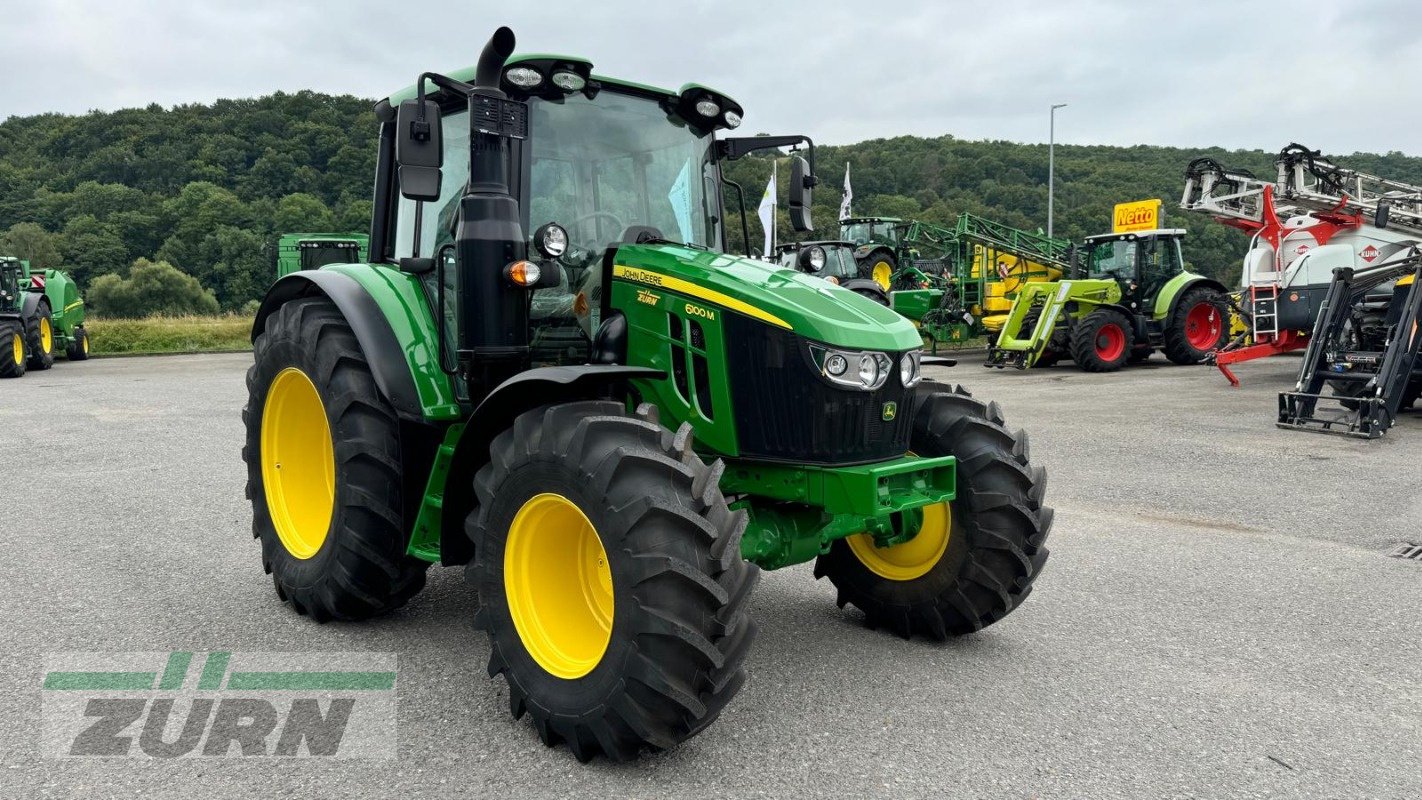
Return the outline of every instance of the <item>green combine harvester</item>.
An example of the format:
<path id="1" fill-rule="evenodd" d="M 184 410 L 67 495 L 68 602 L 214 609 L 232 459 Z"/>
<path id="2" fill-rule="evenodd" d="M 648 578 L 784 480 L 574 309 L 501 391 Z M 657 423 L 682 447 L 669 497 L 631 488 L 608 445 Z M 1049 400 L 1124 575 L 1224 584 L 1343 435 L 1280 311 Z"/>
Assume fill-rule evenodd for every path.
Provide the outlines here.
<path id="1" fill-rule="evenodd" d="M 764 149 L 803 146 L 810 160 L 791 158 L 790 211 L 796 230 L 808 231 L 814 148 L 805 136 L 716 137 L 740 125 L 742 108 L 723 93 L 692 83 L 675 92 L 600 75 L 581 57 L 513 54 L 514 33 L 500 27 L 470 70 L 428 74 L 375 107 L 380 130 L 369 262 L 293 272 L 272 285 L 255 319 L 244 449 L 255 536 L 279 598 L 317 621 L 363 619 L 402 606 L 423 587 L 429 564 L 459 565 L 480 599 L 474 625 L 489 635 L 489 674 L 506 680 L 511 714 L 529 716 L 544 744 L 566 743 L 577 758 L 633 759 L 644 748 L 669 748 L 709 726 L 740 688 L 755 627 L 746 609 L 759 572 L 809 561 L 873 627 L 936 639 L 978 631 L 1020 606 L 1044 566 L 1053 511 L 1044 504 L 1045 472 L 1031 465 L 1026 436 L 1006 429 L 998 406 L 922 377 L 921 340 L 911 324 L 880 304 L 797 271 L 725 253 L 720 164 Z M 561 349 L 535 346 L 548 329 L 582 333 Z"/>
<path id="2" fill-rule="evenodd" d="M 1158 349 L 1176 364 L 1200 364 L 1228 339 L 1229 307 L 1226 289 L 1214 280 L 1186 270 L 1181 247 L 1185 229 L 1156 229 L 1090 236 L 1078 254 L 1086 275 L 1060 281 L 1028 283 L 1018 293 L 998 338 L 990 347 L 985 367 L 1026 369 L 1035 366 L 1050 366 L 1067 356 L 1086 372 L 1110 372 L 1145 360 Z"/>
<path id="3" fill-rule="evenodd" d="M 87 360 L 89 353 L 89 340 L 84 324 L 84 303 L 73 280 L 65 272 L 50 269 L 34 270 L 27 261 L 11 257 L 0 257 L 0 378 L 22 377 L 28 370 L 47 370 L 53 365 L 56 352 L 63 351 L 70 361 Z"/>
<path id="4" fill-rule="evenodd" d="M 279 278 L 297 271 L 317 269 L 330 264 L 343 264 L 364 263 L 369 260 L 369 236 L 362 233 L 290 233 L 279 237 L 276 252 L 276 273 Z"/>

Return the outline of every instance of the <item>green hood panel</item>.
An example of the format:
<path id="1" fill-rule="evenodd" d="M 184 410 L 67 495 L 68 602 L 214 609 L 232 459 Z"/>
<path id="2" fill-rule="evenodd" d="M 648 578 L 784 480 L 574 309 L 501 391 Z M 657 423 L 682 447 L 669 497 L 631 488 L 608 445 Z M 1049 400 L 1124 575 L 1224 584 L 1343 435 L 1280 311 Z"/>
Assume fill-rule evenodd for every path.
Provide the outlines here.
<path id="1" fill-rule="evenodd" d="M 615 255 L 615 278 L 662 288 L 762 320 L 767 324 L 790 328 L 803 337 L 839 347 L 893 351 L 911 350 L 922 346 L 920 335 L 910 322 L 883 305 L 816 277 L 770 263 L 672 244 L 623 245 Z"/>

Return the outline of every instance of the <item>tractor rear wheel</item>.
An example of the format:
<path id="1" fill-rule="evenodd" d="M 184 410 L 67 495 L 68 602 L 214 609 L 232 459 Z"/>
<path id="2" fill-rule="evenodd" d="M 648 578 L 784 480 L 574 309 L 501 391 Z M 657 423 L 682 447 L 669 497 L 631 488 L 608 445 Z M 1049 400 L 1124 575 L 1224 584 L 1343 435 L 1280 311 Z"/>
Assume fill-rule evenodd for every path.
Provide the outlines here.
<path id="1" fill-rule="evenodd" d="M 910 439 L 913 452 L 928 456 L 952 455 L 958 459 L 956 500 L 923 509 L 921 529 L 913 539 L 885 548 L 876 547 L 871 536 L 864 533 L 835 541 L 827 554 L 818 557 L 815 577 L 828 577 L 838 591 L 838 605 L 853 604 L 864 612 L 867 626 L 883 627 L 905 638 L 917 633 L 934 640 L 974 632 L 1003 618 L 1025 600 L 1049 556 L 1045 545 L 1054 511 L 1042 504 L 1046 483 L 1044 469 L 1030 466 L 1027 434 L 1008 432 L 996 403 L 982 404 L 963 389 L 924 383 Z"/>
<path id="2" fill-rule="evenodd" d="M 22 377 L 27 370 L 28 355 L 23 328 L 18 322 L 0 322 L 0 379 Z"/>
<path id="3" fill-rule="evenodd" d="M 1089 372 L 1109 372 L 1118 370 L 1126 364 L 1134 343 L 1134 336 L 1130 321 L 1124 313 L 1112 308 L 1099 308 L 1092 311 L 1079 321 L 1072 332 L 1071 345 L 1073 358 L 1082 369 Z"/>
<path id="4" fill-rule="evenodd" d="M 402 522 L 402 458 L 396 414 L 378 390 L 368 362 L 348 322 L 333 303 L 321 296 L 290 301 L 271 315 L 254 343 L 254 363 L 247 373 L 249 400 L 243 414 L 246 432 L 247 495 L 253 506 L 253 536 L 261 540 L 263 568 L 272 575 L 278 597 L 318 621 L 363 619 L 400 607 L 423 587 L 427 562 L 406 556 Z"/>
<path id="5" fill-rule="evenodd" d="M 71 361 L 82 361 L 88 359 L 90 346 L 89 339 L 86 329 L 81 325 L 75 328 L 72 340 L 66 351 L 67 359 Z"/>
<path id="6" fill-rule="evenodd" d="M 1229 311 L 1228 300 L 1224 294 L 1208 287 L 1201 286 L 1187 291 L 1176 304 L 1174 311 L 1166 322 L 1164 333 L 1163 350 L 1167 358 L 1175 364 L 1188 365 L 1202 363 L 1209 354 L 1227 342 Z"/>
<path id="7" fill-rule="evenodd" d="M 28 368 L 35 370 L 46 370 L 52 367 L 54 360 L 54 334 L 52 314 L 47 301 L 42 301 L 37 304 L 35 311 L 25 319 L 25 329 L 28 357 Z"/>
<path id="8" fill-rule="evenodd" d="M 477 505 L 465 524 L 476 554 L 465 575 L 478 592 L 480 607 L 474 623 L 491 637 L 490 676 L 504 676 L 514 718 L 529 714 L 542 741 L 549 747 L 563 741 L 584 763 L 600 753 L 619 761 L 634 758 L 643 747 L 668 748 L 694 735 L 715 719 L 744 682 L 743 661 L 756 628 L 745 613 L 746 601 L 760 573 L 739 553 L 745 515 L 731 512 L 718 486 L 723 465 L 708 466 L 692 451 L 689 425 L 674 434 L 657 424 L 655 408 L 644 404 L 631 416 L 620 402 L 588 401 L 546 406 L 526 412 L 490 444 L 490 460 L 472 480 Z"/>

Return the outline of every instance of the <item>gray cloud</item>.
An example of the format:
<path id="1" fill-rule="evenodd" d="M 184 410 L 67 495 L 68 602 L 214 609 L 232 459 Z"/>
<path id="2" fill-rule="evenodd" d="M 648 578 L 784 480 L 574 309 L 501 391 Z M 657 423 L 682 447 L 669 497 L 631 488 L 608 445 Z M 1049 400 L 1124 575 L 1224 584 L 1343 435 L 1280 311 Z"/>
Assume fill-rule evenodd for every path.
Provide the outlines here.
<path id="1" fill-rule="evenodd" d="M 599 72 L 672 87 L 692 80 L 718 87 L 744 103 L 748 131 L 804 132 L 827 144 L 906 134 L 1031 141 L 1046 140 L 1048 104 L 1069 103 L 1058 115 L 1059 142 L 1276 148 L 1294 139 L 1333 153 L 1398 150 L 1422 155 L 1422 131 L 1413 123 L 1420 94 L 1412 74 L 1422 57 L 1422 4 L 1401 0 L 1258 2 L 1203 0 L 1189 3 L 1013 0 L 993 2 L 684 2 L 609 0 L 593 3 L 392 2 L 369 0 L 334 3 L 214 0 L 198 3 L 169 0 L 0 0 L 0 48 L 9 62 L 0 85 L 0 115 L 21 115 L 194 102 L 306 88 L 375 97 L 409 83 L 423 69 L 452 69 L 472 63 L 494 24 L 511 24 L 524 51 L 575 53 L 591 59 Z"/>

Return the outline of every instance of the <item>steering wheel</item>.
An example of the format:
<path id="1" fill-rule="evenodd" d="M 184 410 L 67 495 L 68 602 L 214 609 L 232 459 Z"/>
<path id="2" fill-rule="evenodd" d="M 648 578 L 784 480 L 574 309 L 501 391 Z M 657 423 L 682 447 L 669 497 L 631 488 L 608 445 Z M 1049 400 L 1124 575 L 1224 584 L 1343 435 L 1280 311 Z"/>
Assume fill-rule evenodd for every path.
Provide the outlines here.
<path id="1" fill-rule="evenodd" d="M 570 221 L 569 226 L 580 235 L 582 231 L 581 225 L 596 219 L 603 218 L 610 220 L 615 223 L 614 230 L 620 232 L 626 229 L 625 223 L 616 215 L 610 212 L 602 211 L 596 211 L 580 216 Z M 597 238 L 595 234 L 590 238 Z"/>

